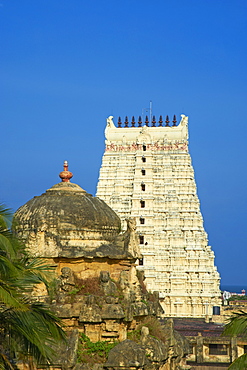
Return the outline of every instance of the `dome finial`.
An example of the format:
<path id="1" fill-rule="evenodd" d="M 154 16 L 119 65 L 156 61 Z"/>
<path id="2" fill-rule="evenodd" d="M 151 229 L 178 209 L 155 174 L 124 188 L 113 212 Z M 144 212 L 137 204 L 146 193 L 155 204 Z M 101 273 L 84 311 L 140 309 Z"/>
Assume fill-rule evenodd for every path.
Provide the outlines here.
<path id="1" fill-rule="evenodd" d="M 64 161 L 64 170 L 61 172 L 60 172 L 59 176 L 62 180 L 62 182 L 70 182 L 70 180 L 73 176 L 72 172 L 68 171 L 68 161 Z"/>

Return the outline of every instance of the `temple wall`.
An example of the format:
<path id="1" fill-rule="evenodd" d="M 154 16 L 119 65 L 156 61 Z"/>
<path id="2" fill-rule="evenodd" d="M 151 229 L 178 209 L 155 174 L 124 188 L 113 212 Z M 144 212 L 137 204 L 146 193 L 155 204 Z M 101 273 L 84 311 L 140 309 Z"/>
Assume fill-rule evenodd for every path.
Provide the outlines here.
<path id="1" fill-rule="evenodd" d="M 55 276 L 59 277 L 61 273 L 62 267 L 69 267 L 75 276 L 81 279 L 87 279 L 93 277 L 99 277 L 101 271 L 108 271 L 112 279 L 118 281 L 120 277 L 122 271 L 130 272 L 134 268 L 135 270 L 135 262 L 128 260 L 116 260 L 108 258 L 95 258 L 91 259 L 85 258 L 61 258 L 48 258 L 44 259 L 49 266 L 53 266 L 55 269 Z"/>

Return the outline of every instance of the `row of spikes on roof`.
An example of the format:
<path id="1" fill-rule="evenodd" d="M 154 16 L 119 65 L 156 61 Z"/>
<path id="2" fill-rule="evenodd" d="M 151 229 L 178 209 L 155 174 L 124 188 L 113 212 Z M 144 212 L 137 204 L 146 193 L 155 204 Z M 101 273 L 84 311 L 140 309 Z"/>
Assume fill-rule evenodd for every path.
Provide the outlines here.
<path id="1" fill-rule="evenodd" d="M 169 122 L 169 117 L 167 114 L 165 122 L 165 127 L 172 127 L 176 126 L 177 121 L 176 119 L 176 115 L 173 116 L 173 120 L 172 122 L 173 124 L 171 126 L 169 125 L 170 121 Z M 162 116 L 161 114 L 159 120 L 157 123 L 158 123 L 157 127 L 162 127 L 163 125 L 163 121 Z M 155 116 L 153 116 L 151 123 L 151 127 L 156 127 L 156 120 Z M 129 127 L 129 124 L 128 117 L 126 116 L 123 127 Z M 135 123 L 136 124 L 134 116 L 132 116 L 131 125 L 130 127 L 135 127 Z M 139 116 L 138 121 L 138 127 L 142 127 L 142 120 L 141 116 Z M 122 123 L 121 118 L 120 116 L 118 119 L 118 127 L 122 127 Z M 148 116 L 146 116 L 145 121 L 146 122 L 144 122 L 146 126 L 149 126 L 149 120 Z"/>

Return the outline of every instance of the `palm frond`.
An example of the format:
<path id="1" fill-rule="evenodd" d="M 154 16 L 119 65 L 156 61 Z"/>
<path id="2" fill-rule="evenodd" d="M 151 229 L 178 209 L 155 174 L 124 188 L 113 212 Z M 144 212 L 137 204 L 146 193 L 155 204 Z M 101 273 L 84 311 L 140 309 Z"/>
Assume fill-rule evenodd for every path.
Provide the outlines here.
<path id="1" fill-rule="evenodd" d="M 9 307 L 18 308 L 24 310 L 25 308 L 25 304 L 15 295 L 14 294 L 13 290 L 10 289 L 9 286 L 2 281 L 0 281 L 0 311 L 2 306 L 3 308 L 1 309 L 8 309 Z"/>
<path id="2" fill-rule="evenodd" d="M 42 321 L 43 321 L 43 325 L 47 327 L 52 336 L 55 340 L 64 340 L 66 339 L 66 335 L 63 329 L 64 325 L 61 319 L 58 318 L 50 309 L 46 304 L 39 302 L 35 302 L 33 303 L 32 304 L 32 309 L 36 314 L 38 319 Z"/>
<path id="3" fill-rule="evenodd" d="M 5 256 L 0 254 L 0 278 L 4 279 L 7 283 L 8 282 L 10 278 L 10 280 L 14 278 L 15 279 L 18 277 L 19 273 L 19 271 L 15 263 L 14 265 L 13 263 L 10 259 Z"/>
<path id="4" fill-rule="evenodd" d="M 65 341 L 65 334 L 61 326 L 61 321 L 42 303 L 29 304 L 29 310 L 24 311 L 13 309 L 6 312 L 0 316 L 1 319 L 5 319 L 5 322 L 8 322 L 9 344 L 12 350 L 18 351 L 19 354 L 23 356 L 32 356 L 39 362 L 47 363 L 47 361 L 51 361 L 55 353 L 56 344 L 60 341 Z"/>
<path id="5" fill-rule="evenodd" d="M 26 258 L 25 263 L 25 270 L 26 274 L 29 274 L 35 276 L 37 280 L 37 282 L 42 282 L 48 285 L 49 281 L 51 281 L 53 277 L 53 272 L 54 268 L 43 260 L 39 258 Z"/>
<path id="6" fill-rule="evenodd" d="M 0 224 L 2 228 L 5 225 L 6 230 L 7 229 L 9 229 L 11 224 L 12 220 L 13 213 L 11 209 L 7 208 L 4 204 L 0 204 Z"/>
<path id="7" fill-rule="evenodd" d="M 36 284 L 43 283 L 47 285 L 53 276 L 50 266 L 45 262 L 36 258 L 30 257 L 22 244 L 15 236 L 10 229 L 10 223 L 12 215 L 10 210 L 0 204 L 0 370 L 4 369 L 13 370 L 15 367 L 15 362 L 19 359 L 23 361 L 33 361 L 48 364 L 52 359 L 55 352 L 56 346 L 59 341 L 65 341 L 65 335 L 61 320 L 43 303 L 31 301 L 29 293 Z"/>
<path id="8" fill-rule="evenodd" d="M 224 332 L 223 330 L 223 335 L 231 335 L 229 336 L 238 335 L 247 335 L 247 313 L 243 311 L 239 311 L 241 312 L 234 313 L 232 317 L 229 320 L 225 327 Z"/>
<path id="9" fill-rule="evenodd" d="M 0 370 L 15 370 L 14 366 L 13 366 L 8 358 L 5 354 L 0 351 Z"/>
<path id="10" fill-rule="evenodd" d="M 230 370 L 243 370 L 247 369 L 247 354 L 245 354 L 241 356 L 234 361 L 228 368 Z"/>
<path id="11" fill-rule="evenodd" d="M 8 230 L 4 232 L 0 230 L 0 252 L 2 252 L 2 254 L 8 255 L 11 259 L 15 259 L 16 257 L 16 245 L 17 244 L 13 243 L 13 239 L 9 231 L 10 230 Z"/>
<path id="12" fill-rule="evenodd" d="M 21 285 L 23 292 L 28 292 L 32 291 L 34 286 L 39 284 L 44 283 L 48 290 L 49 282 L 54 278 L 54 274 L 51 270 L 51 267 L 42 260 L 37 258 L 33 258 L 35 259 L 24 257 L 20 262 L 18 266 L 19 272 L 19 276 L 16 282 L 17 287 Z"/>

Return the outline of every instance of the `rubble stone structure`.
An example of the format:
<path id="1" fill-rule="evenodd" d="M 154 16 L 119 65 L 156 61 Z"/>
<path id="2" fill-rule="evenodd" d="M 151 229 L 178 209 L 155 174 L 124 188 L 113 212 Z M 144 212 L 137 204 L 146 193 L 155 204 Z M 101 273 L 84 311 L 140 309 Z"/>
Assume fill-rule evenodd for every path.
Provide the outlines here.
<path id="1" fill-rule="evenodd" d="M 111 115 L 107 120 L 105 132 L 106 144 L 102 162 L 97 190 L 97 196 L 105 201 L 120 217 L 123 229 L 127 228 L 125 219 L 131 217 L 136 219 L 136 229 L 139 236 L 140 247 L 143 258 L 139 260 L 139 269 L 144 271 L 146 279 L 145 283 L 151 291 L 159 291 L 163 308 L 167 317 L 211 317 L 213 313 L 213 307 L 220 305 L 219 274 L 214 264 L 214 254 L 209 245 L 203 222 L 190 155 L 188 151 L 188 117 L 181 115 L 181 122 L 176 126 L 176 118 L 173 119 L 173 126 L 170 126 L 168 116 L 164 127 L 161 116 L 156 126 L 155 116 L 150 124 L 147 117 L 143 127 L 140 116 L 137 128 L 133 117 L 130 128 L 127 117 L 123 128 L 120 118 L 116 128 Z"/>
<path id="2" fill-rule="evenodd" d="M 188 341 L 175 331 L 171 320 L 161 326 L 157 319 L 164 313 L 159 301 L 159 294 L 156 292 L 151 295 L 146 291 L 142 273 L 137 273 L 135 261 L 141 257 L 135 231 L 135 221 L 130 218 L 126 232 L 120 232 L 121 221 L 115 212 L 103 201 L 90 195 L 78 185 L 70 182 L 73 175 L 68 169 L 68 164 L 65 160 L 64 169 L 59 175 L 62 181 L 48 189 L 44 194 L 34 197 L 18 209 L 14 215 L 13 230 L 25 244 L 31 254 L 55 267 L 54 279 L 49 295 L 44 283 L 34 287 L 31 299 L 46 302 L 64 323 L 68 336 L 68 342 L 56 349 L 56 355 L 49 367 L 52 370 L 101 370 L 105 369 L 160 370 L 187 370 L 186 357 L 188 353 Z M 103 341 L 117 343 L 105 365 Z M 138 344 L 126 337 L 139 331 L 143 327 L 141 337 Z M 161 336 L 162 340 L 151 336 L 146 325 L 156 329 L 155 334 Z M 32 369 L 27 366 L 20 369 Z M 90 347 L 85 346 L 89 341 Z M 45 368 L 40 364 L 39 369 Z"/>

